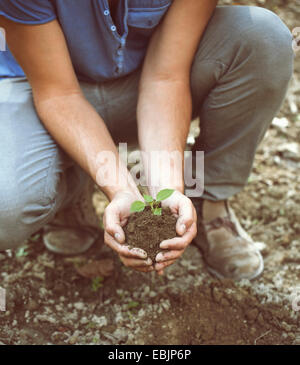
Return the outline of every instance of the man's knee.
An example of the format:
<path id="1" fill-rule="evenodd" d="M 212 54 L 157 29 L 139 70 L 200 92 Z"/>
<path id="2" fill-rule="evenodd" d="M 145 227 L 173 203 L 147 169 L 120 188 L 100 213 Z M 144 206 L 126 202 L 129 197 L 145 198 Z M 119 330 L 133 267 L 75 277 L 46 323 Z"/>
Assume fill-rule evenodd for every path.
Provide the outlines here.
<path id="1" fill-rule="evenodd" d="M 290 31 L 276 14 L 266 9 L 258 7 L 248 7 L 252 22 L 251 26 L 245 29 L 241 29 L 241 41 L 243 45 L 248 51 L 248 56 L 251 57 L 251 63 L 254 63 L 256 67 L 256 76 L 258 81 L 261 81 L 261 86 L 266 88 L 271 92 L 275 92 L 280 88 L 286 87 L 292 75 L 294 54 L 292 44 L 292 36 Z"/>
<path id="2" fill-rule="evenodd" d="M 39 230 L 51 217 L 54 213 L 53 208 L 55 200 L 53 196 L 46 196 L 48 197 L 33 194 L 29 191 L 22 191 L 22 187 L 10 187 L 6 186 L 2 191 L 0 187 L 0 251 L 18 247 L 35 232 Z"/>

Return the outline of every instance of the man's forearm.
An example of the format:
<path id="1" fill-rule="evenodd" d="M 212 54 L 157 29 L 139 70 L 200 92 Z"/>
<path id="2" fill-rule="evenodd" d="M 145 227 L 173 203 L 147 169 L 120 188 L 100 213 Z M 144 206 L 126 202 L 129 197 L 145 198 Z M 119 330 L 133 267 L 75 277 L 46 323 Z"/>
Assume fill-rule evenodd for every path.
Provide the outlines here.
<path id="1" fill-rule="evenodd" d="M 79 93 L 64 96 L 54 97 L 42 101 L 35 97 L 35 104 L 38 114 L 47 129 L 54 138 L 60 145 L 95 181 L 111 200 L 119 190 L 130 190 L 137 194 L 137 189 L 125 165 L 119 162 L 119 158 L 117 149 L 102 119 L 85 98 Z M 105 161 L 105 157 L 113 157 L 114 161 L 111 161 L 111 166 L 107 169 L 108 160 Z M 109 185 L 105 183 L 110 181 Z"/>
<path id="2" fill-rule="evenodd" d="M 192 106 L 189 82 L 187 78 L 173 80 L 157 80 L 149 81 L 149 78 L 146 83 L 141 82 L 137 114 L 138 118 L 139 140 L 142 151 L 146 152 L 148 157 L 151 151 L 166 151 L 173 154 L 175 158 L 177 153 L 177 161 L 162 158 L 159 168 L 155 170 L 145 167 L 149 173 L 147 176 L 150 192 L 155 195 L 158 189 L 165 187 L 174 188 L 183 192 L 184 188 L 183 177 L 183 159 L 185 146 L 191 119 L 191 110 Z M 158 173 L 160 180 L 159 185 L 153 186 L 152 176 Z"/>

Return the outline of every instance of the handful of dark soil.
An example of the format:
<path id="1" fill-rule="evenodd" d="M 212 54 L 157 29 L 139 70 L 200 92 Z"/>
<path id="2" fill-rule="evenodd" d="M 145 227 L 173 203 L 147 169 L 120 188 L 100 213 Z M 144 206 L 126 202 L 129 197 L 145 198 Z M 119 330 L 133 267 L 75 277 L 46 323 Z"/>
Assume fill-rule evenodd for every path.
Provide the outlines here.
<path id="1" fill-rule="evenodd" d="M 169 208 L 162 208 L 162 215 L 153 215 L 150 207 L 146 206 L 142 212 L 134 212 L 129 218 L 124 230 L 126 238 L 126 243 L 130 246 L 140 248 L 146 251 L 149 257 L 150 257 L 154 263 L 156 255 L 163 250 L 159 246 L 162 241 L 168 239 L 176 237 L 176 217 L 174 217 Z"/>

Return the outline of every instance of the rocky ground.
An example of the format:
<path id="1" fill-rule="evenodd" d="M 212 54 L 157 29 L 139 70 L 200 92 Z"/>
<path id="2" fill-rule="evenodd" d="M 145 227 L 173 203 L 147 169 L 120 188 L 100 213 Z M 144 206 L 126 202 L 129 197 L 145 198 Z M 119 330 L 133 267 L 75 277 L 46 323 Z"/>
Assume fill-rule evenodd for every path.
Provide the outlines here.
<path id="1" fill-rule="evenodd" d="M 16 251 L 9 250 L 0 254 L 0 285 L 6 289 L 7 310 L 0 313 L 0 343 L 7 344 L 259 344 L 300 344 L 300 149 L 300 101 L 300 70 L 299 51 L 296 58 L 295 73 L 287 99 L 258 151 L 248 186 L 231 203 L 242 223 L 255 240 L 266 243 L 260 246 L 266 263 L 263 275 L 252 282 L 246 280 L 236 283 L 229 280 L 221 281 L 210 276 L 205 268 L 199 251 L 192 245 L 187 249 L 182 259 L 167 269 L 163 277 L 135 272 L 121 265 L 117 257 L 101 240 L 84 255 L 73 257 L 60 257 L 48 252 L 43 246 L 39 233 L 34 236 Z M 295 19 L 300 19 L 300 4 L 293 1 L 282 0 L 258 1 L 235 1 L 234 4 L 256 4 L 267 7 L 279 14 L 286 22 L 291 30 L 298 25 Z M 98 192 L 94 198 L 100 215 L 106 202 Z"/>

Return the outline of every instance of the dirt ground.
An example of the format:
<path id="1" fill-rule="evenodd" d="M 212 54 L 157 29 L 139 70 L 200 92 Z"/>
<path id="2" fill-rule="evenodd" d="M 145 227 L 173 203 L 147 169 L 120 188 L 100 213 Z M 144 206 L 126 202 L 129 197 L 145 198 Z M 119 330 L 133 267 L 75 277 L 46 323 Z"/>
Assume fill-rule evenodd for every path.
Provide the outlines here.
<path id="1" fill-rule="evenodd" d="M 295 73 L 287 99 L 258 151 L 248 186 L 231 203 L 242 223 L 255 240 L 259 241 L 265 261 L 265 269 L 263 275 L 252 282 L 246 280 L 236 283 L 229 280 L 221 281 L 210 276 L 205 268 L 199 251 L 192 245 L 187 249 L 183 258 L 167 269 L 163 277 L 135 272 L 121 265 L 117 257 L 101 240 L 85 254 L 77 257 L 60 257 L 48 252 L 41 242 L 40 234 L 35 235 L 16 251 L 9 250 L 0 254 L 0 286 L 6 289 L 7 310 L 0 313 L 0 344 L 258 344 L 300 344 L 300 132 L 300 50 L 296 55 Z M 283 18 L 291 30 L 300 24 L 300 5 L 298 1 L 281 0 L 258 1 L 222 1 L 227 4 L 256 4 L 270 8 Z M 100 193 L 96 193 L 94 198 L 97 210 L 101 215 L 105 204 Z M 94 269 L 97 262 L 104 259 L 100 272 Z"/>

